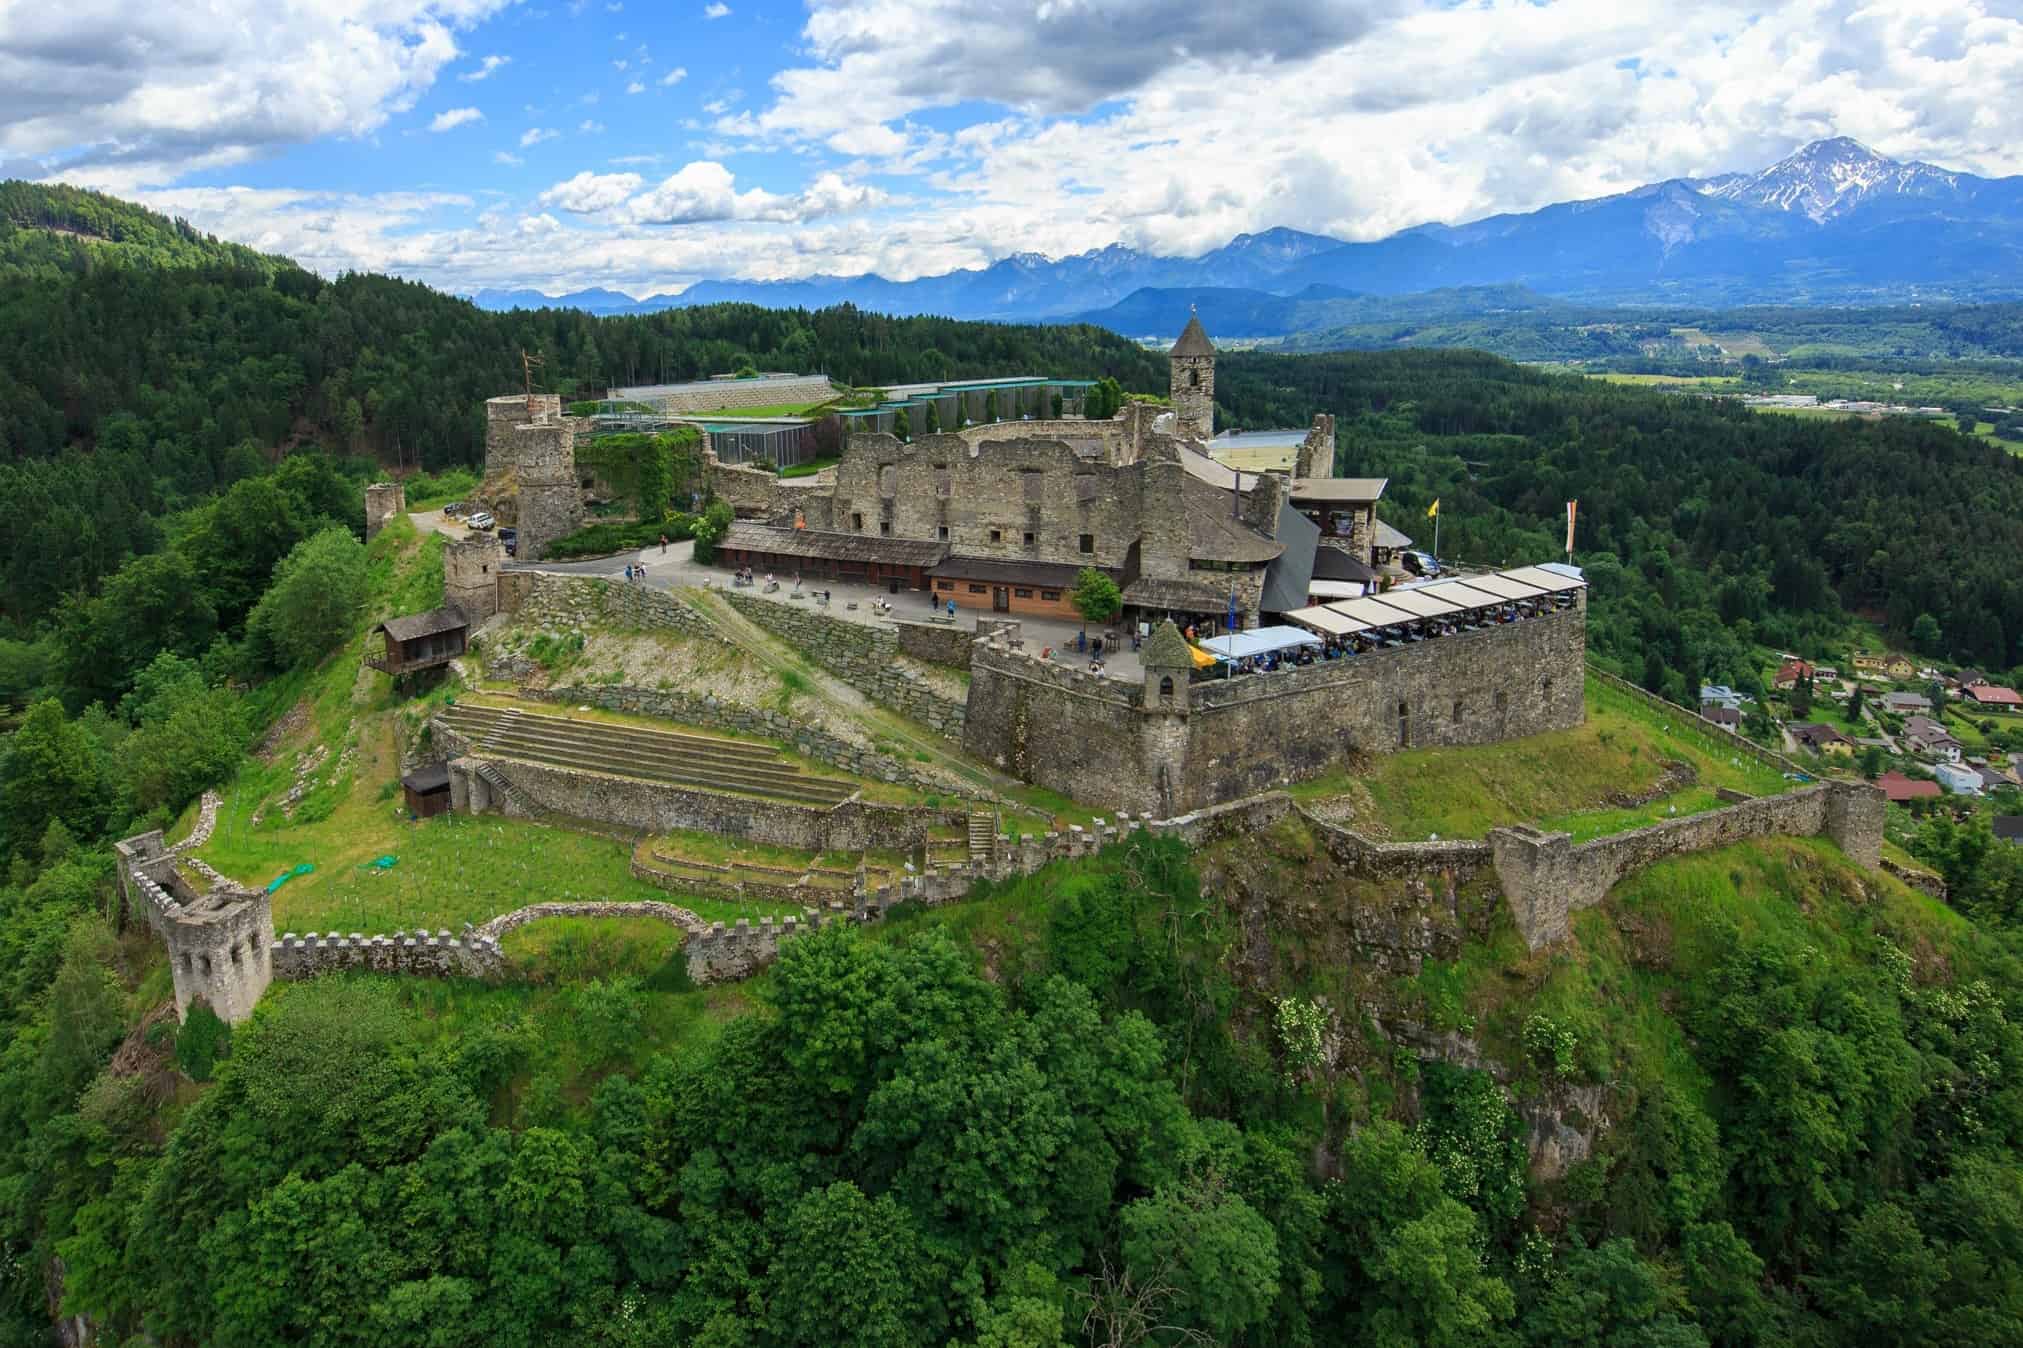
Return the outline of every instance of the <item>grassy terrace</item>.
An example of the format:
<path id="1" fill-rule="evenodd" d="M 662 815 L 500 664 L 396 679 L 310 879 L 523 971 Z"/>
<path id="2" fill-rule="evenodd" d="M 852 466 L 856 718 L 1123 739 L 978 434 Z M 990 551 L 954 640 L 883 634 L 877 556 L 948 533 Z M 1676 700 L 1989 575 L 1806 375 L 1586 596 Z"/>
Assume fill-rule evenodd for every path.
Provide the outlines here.
<path id="1" fill-rule="evenodd" d="M 1293 787 L 1295 797 L 1307 802 L 1343 797 L 1354 807 L 1353 827 L 1369 836 L 1399 840 L 1481 838 L 1493 827 L 1521 822 L 1569 832 L 1581 841 L 1716 807 L 1715 789 L 1725 787 L 1761 796 L 1790 787 L 1781 774 L 1692 727 L 1685 712 L 1671 718 L 1629 696 L 1590 680 L 1586 689 L 1587 722 L 1576 729 L 1474 748 L 1414 750 L 1375 758 L 1366 769 Z M 1623 808 L 1609 802 L 1656 787 L 1673 760 L 1690 762 L 1699 776 L 1693 785 L 1641 806 Z"/>

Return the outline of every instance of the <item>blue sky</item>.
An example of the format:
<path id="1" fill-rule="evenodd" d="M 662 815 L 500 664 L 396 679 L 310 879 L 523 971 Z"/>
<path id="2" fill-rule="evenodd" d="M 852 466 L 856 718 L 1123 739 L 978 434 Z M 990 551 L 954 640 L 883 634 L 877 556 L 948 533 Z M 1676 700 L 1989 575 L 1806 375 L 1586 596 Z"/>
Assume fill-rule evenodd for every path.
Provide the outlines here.
<path id="1" fill-rule="evenodd" d="M 103 187 L 328 272 L 369 267 L 455 289 L 608 287 L 642 295 L 712 276 L 767 278 L 873 271 L 904 279 L 1032 250 L 1058 256 L 1119 242 L 1162 254 L 1199 254 L 1238 233 L 1282 224 L 1351 239 L 1623 190 L 1648 181 L 1762 167 L 1810 138 L 1849 134 L 1883 152 L 1988 174 L 2023 171 L 2023 105 L 1988 92 L 2023 87 L 2023 18 L 2011 0 L 1701 0 L 1273 0 L 1184 5 L 1167 0 L 678 0 L 191 0 L 177 7 L 75 0 L 0 6 L 0 171 Z"/>

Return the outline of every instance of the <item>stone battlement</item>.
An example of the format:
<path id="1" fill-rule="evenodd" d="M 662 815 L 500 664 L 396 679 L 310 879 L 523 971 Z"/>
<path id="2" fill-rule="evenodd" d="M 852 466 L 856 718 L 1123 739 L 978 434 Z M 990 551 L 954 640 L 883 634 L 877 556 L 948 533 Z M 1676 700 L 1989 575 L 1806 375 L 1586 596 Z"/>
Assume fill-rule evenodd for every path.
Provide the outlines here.
<path id="1" fill-rule="evenodd" d="M 446 929 L 437 933 L 396 931 L 392 936 L 311 932 L 301 937 L 290 931 L 271 945 L 273 975 L 283 979 L 303 979 L 326 973 L 360 970 L 373 972 L 447 976 L 491 976 L 504 970 L 504 957 L 497 941 L 479 939 L 457 940 Z"/>
<path id="2" fill-rule="evenodd" d="M 168 949 L 179 1018 L 199 998 L 224 1020 L 235 1022 L 248 1017 L 271 978 L 272 908 L 266 892 L 216 880 L 208 891 L 199 894 L 180 873 L 177 855 L 164 845 L 160 829 L 116 842 L 116 883 L 126 910 L 144 919 Z"/>

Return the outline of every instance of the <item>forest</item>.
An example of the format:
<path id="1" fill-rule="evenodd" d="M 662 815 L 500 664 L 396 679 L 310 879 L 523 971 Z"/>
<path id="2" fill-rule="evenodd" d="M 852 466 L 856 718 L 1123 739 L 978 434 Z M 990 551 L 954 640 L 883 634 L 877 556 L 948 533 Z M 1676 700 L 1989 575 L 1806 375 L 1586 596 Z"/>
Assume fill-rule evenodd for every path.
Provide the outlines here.
<path id="1" fill-rule="evenodd" d="M 572 393 L 628 371 L 692 375 L 750 360 L 866 383 L 1011 369 L 1110 375 L 1134 392 L 1163 392 L 1164 361 L 1097 332 L 721 308 L 603 321 L 556 313 L 487 315 L 422 287 L 371 276 L 327 282 L 112 203 L 0 194 L 18 224 L 120 233 L 137 255 L 111 263 L 71 235 L 0 278 L 0 379 L 7 380 L 0 695 L 24 707 L 0 763 L 0 1345 L 50 1344 L 59 1317 L 131 1345 L 1103 1345 L 1678 1348 L 2023 1343 L 2023 851 L 1937 813 L 1909 841 L 1947 883 L 1951 905 L 1847 866 L 1825 843 L 1737 849 L 1651 871 L 1553 951 L 1530 956 L 1505 926 L 1412 970 L 1352 968 L 1222 902 L 1204 867 L 1297 880 L 1324 858 L 1288 827 L 1212 858 L 1151 838 L 985 891 L 962 905 L 798 940 L 763 978 L 698 991 L 677 959 L 644 962 L 591 942 L 559 947 L 535 986 L 356 977 L 277 986 L 250 1023 L 174 1022 L 161 947 L 116 911 L 108 840 L 181 817 L 298 700 L 350 698 L 353 679 L 329 660 L 370 604 L 410 612 L 439 601 L 441 580 L 359 541 L 366 475 L 475 463 L 481 399 L 511 385 L 524 346 Z M 1805 422 L 1553 376 L 1469 353 L 1223 357 L 1217 403 L 1228 424 L 1291 425 L 1334 411 L 1344 471 L 1390 475 L 1387 515 L 1416 535 L 1439 498 L 1443 553 L 1483 561 L 1557 556 L 1563 501 L 1578 496 L 1599 655 L 1677 696 L 1757 647 L 1836 639 L 1856 614 L 1924 635 L 1933 653 L 2017 665 L 2023 476 L 2013 458 L 1940 425 Z M 1527 1173 L 1529 1110 L 1579 1099 L 1606 1110 L 1595 1150 L 1544 1181 Z M 1477 1065 L 1425 1059 L 1332 989 L 1346 978 L 1406 1009 L 1425 1033 L 1496 1049 Z"/>

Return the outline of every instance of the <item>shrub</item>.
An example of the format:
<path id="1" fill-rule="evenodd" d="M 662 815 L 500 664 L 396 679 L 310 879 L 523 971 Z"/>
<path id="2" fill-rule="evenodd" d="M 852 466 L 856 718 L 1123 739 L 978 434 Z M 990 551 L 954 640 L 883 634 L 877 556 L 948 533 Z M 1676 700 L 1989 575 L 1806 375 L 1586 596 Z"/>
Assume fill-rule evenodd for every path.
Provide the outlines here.
<path id="1" fill-rule="evenodd" d="M 211 1079 L 217 1062 L 230 1054 L 230 1028 L 202 999 L 191 1002 L 175 1041 L 175 1056 L 179 1069 L 194 1081 L 205 1082 Z"/>

